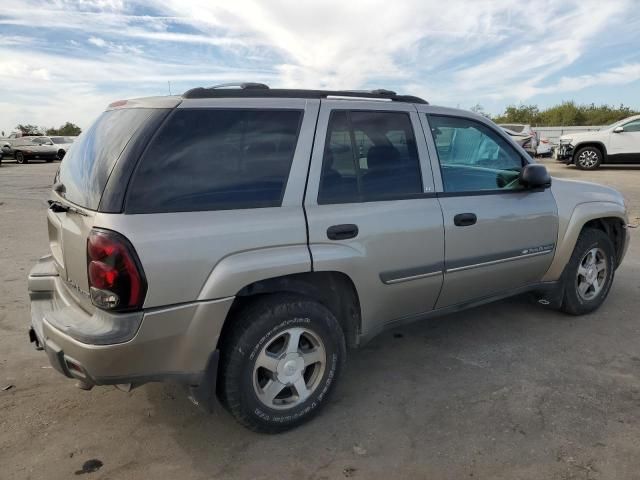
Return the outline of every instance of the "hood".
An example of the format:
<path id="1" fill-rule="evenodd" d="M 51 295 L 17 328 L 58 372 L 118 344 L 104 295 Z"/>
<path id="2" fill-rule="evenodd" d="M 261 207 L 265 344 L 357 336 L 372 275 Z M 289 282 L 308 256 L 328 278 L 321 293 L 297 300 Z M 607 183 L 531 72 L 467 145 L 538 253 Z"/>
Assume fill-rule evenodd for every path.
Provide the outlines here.
<path id="1" fill-rule="evenodd" d="M 594 202 L 610 202 L 625 206 L 624 197 L 620 192 L 612 188 L 602 185 L 590 182 L 554 178 L 551 187 L 552 191 L 559 202 L 570 202 L 576 205 L 583 203 Z"/>
<path id="2" fill-rule="evenodd" d="M 562 141 L 576 143 L 577 141 L 590 140 L 594 140 L 603 136 L 603 132 L 606 135 L 609 131 L 599 130 L 593 130 L 595 131 L 579 132 L 575 132 L 566 133 L 558 138 Z"/>

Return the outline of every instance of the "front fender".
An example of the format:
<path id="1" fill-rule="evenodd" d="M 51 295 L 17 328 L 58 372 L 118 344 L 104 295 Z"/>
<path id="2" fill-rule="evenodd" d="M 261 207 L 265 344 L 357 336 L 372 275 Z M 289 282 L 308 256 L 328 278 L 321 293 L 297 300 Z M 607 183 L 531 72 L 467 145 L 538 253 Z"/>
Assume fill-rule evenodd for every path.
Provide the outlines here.
<path id="1" fill-rule="evenodd" d="M 557 246 L 552 263 L 542 280 L 545 281 L 555 281 L 559 279 L 574 250 L 579 234 L 586 223 L 592 220 L 603 218 L 619 218 L 625 225 L 629 222 L 627 216 L 624 206 L 618 203 L 601 201 L 583 203 L 576 205 L 567 221 L 560 221 Z"/>
<path id="2" fill-rule="evenodd" d="M 606 146 L 602 141 L 596 140 L 583 140 L 585 141 L 580 141 L 576 143 L 573 149 L 572 160 L 575 163 L 575 155 L 578 150 L 583 147 L 589 145 L 594 145 L 600 148 L 602 152 L 603 156 L 603 161 L 606 160 L 608 154 Z"/>

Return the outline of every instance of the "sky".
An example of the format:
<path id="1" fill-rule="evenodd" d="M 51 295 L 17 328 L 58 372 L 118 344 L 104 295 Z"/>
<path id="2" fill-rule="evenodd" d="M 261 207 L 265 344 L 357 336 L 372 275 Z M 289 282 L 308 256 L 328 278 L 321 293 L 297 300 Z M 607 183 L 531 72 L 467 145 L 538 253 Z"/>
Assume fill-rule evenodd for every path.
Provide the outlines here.
<path id="1" fill-rule="evenodd" d="M 487 113 L 500 114 L 507 105 L 524 103 L 547 107 L 569 99 L 582 103 L 624 104 L 640 110 L 640 0 L 465 0 L 402 0 L 388 1 L 338 0 L 307 1 L 197 0 L 1 0 L 0 5 L 0 130 L 8 134 L 19 123 L 52 127 L 70 121 L 86 128 L 112 100 L 183 92 L 190 88 L 230 82 L 254 81 L 266 83 L 273 88 L 384 89 L 421 96 L 433 104 L 468 108 L 480 103 Z"/>

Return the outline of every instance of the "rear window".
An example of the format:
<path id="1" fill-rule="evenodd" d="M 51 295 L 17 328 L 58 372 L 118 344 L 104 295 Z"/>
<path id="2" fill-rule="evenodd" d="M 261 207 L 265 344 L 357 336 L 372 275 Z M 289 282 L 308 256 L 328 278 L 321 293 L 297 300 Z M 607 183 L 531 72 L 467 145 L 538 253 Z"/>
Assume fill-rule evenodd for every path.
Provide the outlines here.
<path id="1" fill-rule="evenodd" d="M 91 127 L 80 135 L 74 143 L 73 147 L 64 158 L 61 164 L 57 180 L 64 185 L 65 198 L 76 204 L 93 210 L 97 209 L 104 189 L 112 169 L 127 144 L 138 129 L 152 115 L 153 109 L 124 109 L 104 112 L 94 123 Z"/>
<path id="2" fill-rule="evenodd" d="M 498 126 L 500 126 L 507 129 L 512 131 L 513 132 L 520 133 L 524 131 L 525 125 L 509 124 L 501 124 Z"/>
<path id="3" fill-rule="evenodd" d="M 302 111 L 278 110 L 179 109 L 174 112 L 148 147 L 137 169 L 129 189 L 126 204 L 126 213 L 154 213 L 272 207 L 281 205 L 296 145 Z"/>

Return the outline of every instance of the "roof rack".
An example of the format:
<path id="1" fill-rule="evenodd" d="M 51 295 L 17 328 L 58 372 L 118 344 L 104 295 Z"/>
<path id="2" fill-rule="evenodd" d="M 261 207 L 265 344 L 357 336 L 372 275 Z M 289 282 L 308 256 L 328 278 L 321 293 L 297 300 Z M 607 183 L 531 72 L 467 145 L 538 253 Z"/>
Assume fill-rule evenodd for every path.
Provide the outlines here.
<path id="1" fill-rule="evenodd" d="M 199 87 L 188 90 L 182 96 L 186 99 L 219 98 L 303 98 L 318 99 L 335 97 L 386 100 L 399 102 L 429 104 L 426 100 L 419 97 L 407 95 L 399 95 L 395 92 L 383 89 L 369 90 L 316 90 L 294 89 L 271 89 L 267 84 L 251 82 L 242 83 L 228 83 L 205 88 Z"/>

